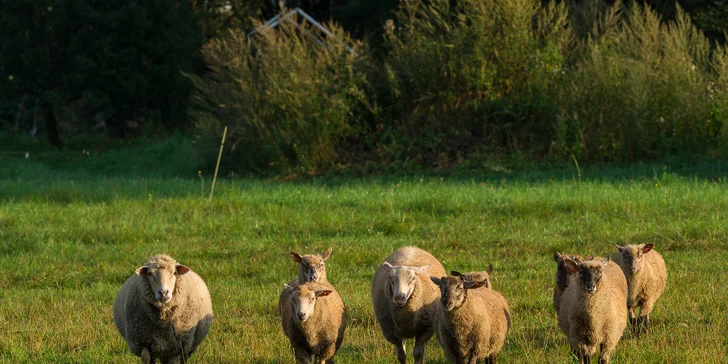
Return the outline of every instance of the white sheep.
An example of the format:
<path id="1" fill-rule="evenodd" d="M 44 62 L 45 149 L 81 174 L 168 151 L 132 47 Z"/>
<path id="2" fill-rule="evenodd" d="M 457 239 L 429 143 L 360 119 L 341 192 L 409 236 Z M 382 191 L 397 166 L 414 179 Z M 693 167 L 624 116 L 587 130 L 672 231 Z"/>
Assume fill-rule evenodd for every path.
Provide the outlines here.
<path id="1" fill-rule="evenodd" d="M 504 344 L 507 333 L 511 325 L 511 318 L 508 304 L 504 297 L 495 290 L 482 288 L 487 284 L 485 280 L 476 281 L 464 280 L 460 273 L 453 271 L 451 277 L 431 277 L 432 282 L 439 286 L 441 295 L 436 332 L 438 340 L 447 358 L 456 363 L 475 363 L 482 359 L 487 363 L 496 363 L 498 355 Z"/>
<path id="2" fill-rule="evenodd" d="M 406 353 L 403 338 L 415 338 L 415 344 L 413 352 L 416 364 L 421 364 L 424 360 L 426 345 L 434 333 L 434 324 L 440 292 L 437 286 L 433 285 L 429 279 L 430 275 L 439 276 L 447 275 L 440 262 L 429 253 L 416 247 L 404 247 L 399 249 L 386 258 L 377 270 L 373 278 L 371 293 L 375 316 L 385 338 L 395 346 L 397 357 L 400 363 L 406 363 Z"/>
<path id="3" fill-rule="evenodd" d="M 627 305 L 631 326 L 635 333 L 639 334 L 642 330 L 649 333 L 649 316 L 653 309 L 656 301 L 662 294 L 666 286 L 667 276 L 667 270 L 663 257 L 654 249 L 652 244 L 616 246 L 620 253 L 615 257 L 615 261 L 621 268 L 627 278 L 628 288 L 628 294 Z M 640 308 L 639 318 L 636 317 L 635 308 Z"/>
<path id="4" fill-rule="evenodd" d="M 626 325 L 627 313 L 626 303 L 627 289 L 626 279 L 619 266 L 607 258 L 601 261 L 595 260 L 585 261 L 578 263 L 568 258 L 564 259 L 566 265 L 573 273 L 570 277 L 569 285 L 562 295 L 558 318 L 559 326 L 562 332 L 567 336 L 573 352 L 579 359 L 581 363 L 589 363 L 596 352 L 600 351 L 599 363 L 608 364 Z"/>
<path id="5" fill-rule="evenodd" d="M 296 363 L 310 363 L 313 355 L 316 363 L 334 363 L 333 357 L 342 343 L 347 323 L 347 313 L 343 300 L 331 285 L 324 283 L 309 282 L 295 286 L 285 285 L 283 291 L 280 296 L 279 309 L 281 316 L 283 330 L 294 350 Z"/>
<path id="6" fill-rule="evenodd" d="M 167 255 L 159 254 L 154 256 L 124 283 L 114 302 L 114 320 L 117 328 L 132 353 L 141 357 L 142 363 L 153 363 L 158 357 L 164 363 L 176 363 L 189 357 L 197 348 L 206 336 L 212 323 L 213 315 L 211 300 L 208 290 L 203 280 L 195 273 L 187 267 L 178 263 Z"/>

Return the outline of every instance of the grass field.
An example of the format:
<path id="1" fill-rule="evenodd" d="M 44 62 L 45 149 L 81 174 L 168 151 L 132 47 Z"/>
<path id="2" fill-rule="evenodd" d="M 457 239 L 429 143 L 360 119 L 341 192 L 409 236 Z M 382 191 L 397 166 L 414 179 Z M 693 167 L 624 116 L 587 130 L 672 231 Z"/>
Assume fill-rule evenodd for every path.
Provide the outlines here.
<path id="1" fill-rule="evenodd" d="M 188 178 L 95 177 L 82 174 L 9 172 L 6 166 L 0 191 L 0 362 L 137 362 L 113 326 L 112 303 L 122 283 L 153 253 L 167 252 L 200 274 L 210 287 L 216 317 L 209 336 L 191 360 L 197 363 L 264 363 L 293 362 L 293 356 L 280 327 L 276 301 L 283 284 L 295 276 L 296 265 L 288 259 L 287 252 L 313 253 L 334 247 L 327 264 L 328 276 L 349 307 L 350 325 L 337 359 L 341 363 L 395 363 L 394 348 L 384 340 L 373 316 L 369 295 L 371 276 L 383 259 L 400 246 L 415 245 L 434 253 L 448 270 L 478 270 L 494 263 L 493 286 L 509 300 L 514 324 L 500 357 L 502 363 L 548 363 L 569 361 L 569 349 L 557 326 L 551 299 L 554 276 L 553 251 L 604 255 L 614 251 L 613 244 L 654 242 L 668 264 L 668 287 L 652 315 L 652 335 L 638 339 L 626 333 L 616 350 L 615 363 L 726 363 L 728 291 L 724 285 L 728 263 L 728 183 L 725 179 L 682 176 L 658 169 L 656 173 L 618 172 L 616 177 L 585 177 L 543 174 L 526 177 L 441 179 L 434 177 L 338 179 L 291 183 L 238 179 L 219 181 L 213 203 L 206 201 L 211 179 L 205 174 Z M 427 348 L 427 362 L 444 362 L 442 352 L 433 339 Z M 410 354 L 414 342 L 406 343 Z"/>

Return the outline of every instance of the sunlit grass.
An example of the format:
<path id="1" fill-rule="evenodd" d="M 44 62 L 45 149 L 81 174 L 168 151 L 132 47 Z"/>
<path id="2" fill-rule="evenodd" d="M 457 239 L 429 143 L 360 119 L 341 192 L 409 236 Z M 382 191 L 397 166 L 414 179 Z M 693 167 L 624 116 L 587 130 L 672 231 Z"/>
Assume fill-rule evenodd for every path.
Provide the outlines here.
<path id="1" fill-rule="evenodd" d="M 638 339 L 626 332 L 613 360 L 619 363 L 674 362 L 726 362 L 728 291 L 721 285 L 728 259 L 728 186 L 723 179 L 709 180 L 679 177 L 668 173 L 655 177 L 610 179 L 546 178 L 529 182 L 509 180 L 456 180 L 433 178 L 344 179 L 333 182 L 282 183 L 247 180 L 220 180 L 212 204 L 207 201 L 210 178 L 178 179 L 107 178 L 80 180 L 61 179 L 7 179 L 0 184 L 0 362 L 132 362 L 139 360 L 130 353 L 113 325 L 112 302 L 123 281 L 152 254 L 165 251 L 200 274 L 210 287 L 216 317 L 209 335 L 191 362 L 293 362 L 293 356 L 280 327 L 276 301 L 283 283 L 295 276 L 295 266 L 286 255 L 291 250 L 304 253 L 322 252 L 331 245 L 334 252 L 327 263 L 329 279 L 341 293 L 350 311 L 350 325 L 337 359 L 340 363 L 395 362 L 393 347 L 384 340 L 374 319 L 369 296 L 371 276 L 384 257 L 400 246 L 417 245 L 431 252 L 449 269 L 476 270 L 494 263 L 493 286 L 509 300 L 514 322 L 500 358 L 502 362 L 552 363 L 569 361 L 569 349 L 557 326 L 551 299 L 553 280 L 553 251 L 604 255 L 614 250 L 612 244 L 653 242 L 665 258 L 669 270 L 668 287 L 652 315 L 654 328 L 650 336 Z M 445 360 L 434 339 L 428 348 L 427 357 L 438 363 Z"/>

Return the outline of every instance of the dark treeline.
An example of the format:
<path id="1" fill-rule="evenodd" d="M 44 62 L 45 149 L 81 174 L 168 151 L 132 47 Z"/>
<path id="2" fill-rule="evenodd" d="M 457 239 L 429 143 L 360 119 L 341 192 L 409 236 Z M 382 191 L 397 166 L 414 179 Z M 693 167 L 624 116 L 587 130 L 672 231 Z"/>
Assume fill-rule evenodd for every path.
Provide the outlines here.
<path id="1" fill-rule="evenodd" d="M 367 173 L 371 171 L 480 165 L 494 157 L 629 162 L 678 153 L 722 155 L 728 132 L 723 126 L 728 120 L 728 63 L 723 45 L 728 27 L 728 2 L 722 0 L 646 1 L 619 3 L 601 0 L 581 0 L 555 4 L 533 0 L 345 0 L 287 0 L 287 8 L 300 7 L 332 30 L 334 37 L 321 37 L 325 47 L 309 40 L 315 29 L 284 23 L 275 31 L 264 31 L 249 39 L 245 34 L 282 10 L 271 0 L 183 1 L 1 0 L 0 5 L 0 127 L 4 132 L 37 134 L 61 150 L 65 140 L 81 137 L 134 138 L 144 135 L 164 136 L 177 129 L 198 136 L 201 153 L 212 156 L 223 126 L 230 126 L 228 168 L 244 171 L 314 174 L 343 169 Z"/>

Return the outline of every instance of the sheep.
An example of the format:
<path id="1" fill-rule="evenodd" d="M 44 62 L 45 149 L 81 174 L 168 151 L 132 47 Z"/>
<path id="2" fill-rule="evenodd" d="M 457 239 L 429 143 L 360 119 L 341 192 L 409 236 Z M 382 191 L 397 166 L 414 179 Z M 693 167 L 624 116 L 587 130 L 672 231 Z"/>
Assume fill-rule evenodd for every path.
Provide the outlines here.
<path id="1" fill-rule="evenodd" d="M 666 286 L 667 272 L 665 263 L 661 255 L 653 248 L 655 244 L 643 244 L 639 245 L 616 246 L 620 253 L 615 257 L 615 261 L 621 268 L 628 281 L 628 292 L 627 307 L 629 315 L 629 321 L 634 332 L 638 335 L 642 331 L 649 333 L 649 315 L 652 311 L 657 300 L 662 294 Z M 635 308 L 640 308 L 639 318 L 636 317 Z"/>
<path id="2" fill-rule="evenodd" d="M 331 246 L 327 251 L 320 255 L 316 254 L 302 256 L 297 253 L 293 252 L 290 253 L 290 257 L 294 262 L 299 263 L 297 280 L 293 280 L 287 284 L 291 285 L 291 286 L 308 282 L 328 283 L 326 273 L 325 261 L 328 259 L 332 251 Z"/>
<path id="3" fill-rule="evenodd" d="M 495 364 L 499 353 L 502 348 L 511 325 L 511 318 L 508 304 L 504 297 L 496 291 L 491 289 L 476 289 L 485 286 L 486 280 L 475 281 L 465 280 L 462 274 L 454 270 L 451 277 L 430 277 L 431 281 L 440 287 L 441 297 L 436 324 L 436 334 L 439 342 L 447 358 L 456 363 L 476 363 L 480 360 L 490 363 Z"/>
<path id="4" fill-rule="evenodd" d="M 204 281 L 188 267 L 177 263 L 174 259 L 167 255 L 157 254 L 137 270 L 122 286 L 116 297 L 113 308 L 115 325 L 132 353 L 140 357 L 143 364 L 152 363 L 158 358 L 164 363 L 177 363 L 186 359 L 194 352 L 209 332 L 213 317 L 211 299 Z"/>
<path id="5" fill-rule="evenodd" d="M 406 363 L 406 353 L 403 338 L 415 338 L 414 355 L 415 363 L 420 364 L 424 361 L 426 344 L 434 334 L 434 324 L 440 292 L 429 280 L 430 275 L 442 276 L 446 275 L 443 267 L 439 261 L 429 253 L 416 247 L 403 247 L 388 256 L 376 271 L 372 281 L 371 296 L 376 319 L 386 340 L 395 346 L 397 358 L 401 364 Z"/>
<path id="6" fill-rule="evenodd" d="M 559 327 L 569 340 L 573 352 L 578 358 L 580 363 L 589 363 L 598 350 L 600 351 L 599 363 L 608 363 L 625 328 L 627 316 L 626 300 L 627 294 L 627 282 L 619 266 L 608 257 L 603 260 L 591 260 L 579 262 L 566 258 L 564 260 L 567 268 L 573 273 L 570 277 L 570 281 L 561 298 L 558 317 Z"/>
<path id="7" fill-rule="evenodd" d="M 309 282 L 295 286 L 285 284 L 280 299 L 279 308 L 284 333 L 289 339 L 294 351 L 297 363 L 311 363 L 311 357 L 313 354 L 316 363 L 334 363 L 333 356 L 341 345 L 343 340 L 348 318 L 344 303 L 338 293 L 330 284 L 324 283 Z"/>
<path id="8" fill-rule="evenodd" d="M 554 259 L 557 264 L 556 277 L 556 284 L 554 288 L 553 301 L 555 310 L 558 314 L 561 297 L 565 289 L 567 288 L 569 279 L 571 272 L 566 266 L 563 259 L 567 258 L 579 263 L 585 260 L 592 260 L 594 256 L 588 257 L 585 259 L 579 255 L 568 255 L 555 252 L 554 255 Z"/>
<path id="9" fill-rule="evenodd" d="M 451 276 L 456 274 L 460 276 L 466 281 L 483 281 L 486 283 L 481 287 L 492 289 L 490 277 L 492 273 L 493 269 L 493 265 L 490 263 L 486 271 L 476 271 L 472 272 L 460 273 L 455 271 L 451 271 Z"/>

